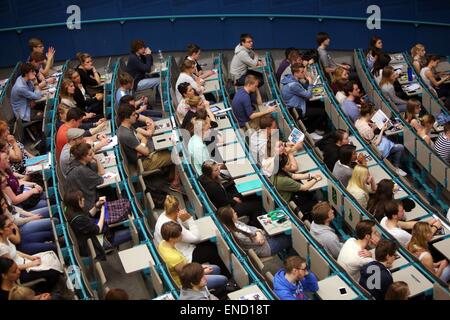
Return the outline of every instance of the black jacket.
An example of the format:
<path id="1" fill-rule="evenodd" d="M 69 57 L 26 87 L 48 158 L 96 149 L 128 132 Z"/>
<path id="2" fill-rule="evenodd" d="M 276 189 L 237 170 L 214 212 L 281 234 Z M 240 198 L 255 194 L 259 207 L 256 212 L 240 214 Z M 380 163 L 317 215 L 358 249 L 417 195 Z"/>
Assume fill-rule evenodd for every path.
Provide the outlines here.
<path id="1" fill-rule="evenodd" d="M 316 147 L 318 147 L 323 153 L 324 158 L 324 162 L 329 170 L 333 171 L 335 163 L 339 160 L 339 151 L 340 147 L 336 145 L 331 136 L 332 135 L 327 135 L 329 136 L 324 136 L 321 140 L 316 143 Z"/>
<path id="2" fill-rule="evenodd" d="M 98 259 L 105 260 L 106 258 L 105 252 L 97 237 L 100 232 L 99 228 L 94 219 L 90 218 L 87 214 L 83 213 L 75 213 L 73 217 L 69 222 L 72 229 L 77 239 L 80 253 L 81 256 L 85 257 L 89 256 L 89 251 L 87 243 L 88 238 L 92 240 L 96 254 Z"/>
<path id="3" fill-rule="evenodd" d="M 139 58 L 136 54 L 132 53 L 128 56 L 128 60 L 126 70 L 134 79 L 134 86 L 133 91 L 136 91 L 139 82 L 146 77 L 146 73 L 150 73 L 153 63 L 153 59 L 152 55 L 139 56 Z"/>
<path id="4" fill-rule="evenodd" d="M 381 263 L 377 261 L 374 261 L 367 264 L 361 268 L 360 272 L 361 276 L 360 279 L 359 284 L 369 292 L 377 300 L 384 300 L 385 295 L 389 287 L 393 282 L 393 278 L 390 271 Z M 380 275 L 378 288 L 373 288 L 377 283 L 376 278 L 378 273 Z"/>
<path id="5" fill-rule="evenodd" d="M 236 193 L 230 192 L 226 189 L 219 183 L 210 179 L 203 175 L 199 177 L 199 181 L 205 190 L 209 198 L 214 205 L 217 209 L 221 207 L 229 205 L 234 206 L 237 202 L 232 198 L 240 195 L 236 191 Z"/>

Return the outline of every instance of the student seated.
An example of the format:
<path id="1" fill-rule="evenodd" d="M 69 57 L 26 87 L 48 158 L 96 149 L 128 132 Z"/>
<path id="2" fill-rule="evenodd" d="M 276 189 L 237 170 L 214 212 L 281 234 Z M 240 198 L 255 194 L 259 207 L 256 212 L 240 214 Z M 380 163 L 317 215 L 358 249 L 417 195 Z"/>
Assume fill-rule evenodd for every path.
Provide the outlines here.
<path id="1" fill-rule="evenodd" d="M 286 259 L 284 263 L 284 267 L 277 272 L 274 277 L 274 291 L 280 300 L 308 300 L 306 293 L 316 293 L 319 289 L 317 277 L 310 271 L 307 268 L 306 260 L 298 256 L 291 256 Z"/>
<path id="2" fill-rule="evenodd" d="M 88 207 L 85 205 L 86 201 L 82 191 L 73 188 L 66 191 L 64 197 L 64 204 L 67 208 L 65 213 L 67 220 L 77 239 L 80 255 L 87 258 L 90 255 L 88 247 L 87 240 L 91 238 L 97 259 L 102 260 L 106 260 L 106 256 L 105 249 L 110 249 L 111 246 L 117 247 L 121 244 L 131 241 L 131 234 L 129 228 L 119 230 L 108 228 L 105 219 L 105 211 L 103 208 L 105 201 L 104 197 L 100 197 L 93 207 Z M 99 242 L 98 235 L 103 235 L 103 245 Z M 98 221 L 93 219 L 98 216 Z"/>
<path id="3" fill-rule="evenodd" d="M 323 135 L 323 130 L 325 129 L 326 115 L 325 111 L 322 105 L 311 104 L 309 101 L 313 95 L 312 90 L 313 87 L 312 78 L 306 74 L 306 68 L 302 65 L 296 64 L 291 67 L 292 75 L 288 75 L 281 80 L 281 84 L 284 85 L 281 91 L 282 96 L 288 108 L 296 108 L 304 124 L 310 132 L 314 132 L 319 136 Z"/>
<path id="4" fill-rule="evenodd" d="M 180 275 L 184 266 L 190 262 L 185 257 L 176 247 L 182 238 L 182 227 L 177 223 L 171 221 L 164 223 L 161 227 L 161 236 L 163 240 L 158 244 L 158 250 L 170 273 L 176 284 L 180 287 L 182 286 L 179 274 Z M 207 283 L 207 287 L 211 289 L 216 289 L 218 294 L 224 292 L 228 281 L 227 277 L 221 275 L 221 270 L 217 265 L 203 264 L 202 266 L 206 275 Z"/>
<path id="5" fill-rule="evenodd" d="M 337 67 L 333 74 L 333 78 L 330 86 L 334 94 L 337 94 L 338 90 L 338 84 L 337 86 L 338 81 L 341 81 L 345 83 L 349 81 L 349 74 L 348 70 L 342 67 Z"/>
<path id="6" fill-rule="evenodd" d="M 332 174 L 341 182 L 344 187 L 347 187 L 353 172 L 353 168 L 356 164 L 358 157 L 356 153 L 356 147 L 352 145 L 343 145 L 339 150 L 339 160 L 335 163 Z M 365 158 L 363 154 L 359 158 L 364 164 Z"/>
<path id="7" fill-rule="evenodd" d="M 324 32 L 319 32 L 316 37 L 316 41 L 318 46 L 317 51 L 318 51 L 319 59 L 326 73 L 331 77 L 336 68 L 340 66 L 350 71 L 350 66 L 336 63 L 331 57 L 327 50 L 330 44 L 330 38 L 328 34 Z"/>
<path id="8" fill-rule="evenodd" d="M 169 166 L 172 173 L 171 190 L 176 192 L 180 192 L 181 188 L 179 176 L 171 160 L 171 154 L 168 150 L 154 151 L 153 142 L 151 138 L 155 129 L 154 124 L 151 120 L 145 117 L 148 122 L 148 128 L 136 131 L 136 130 L 133 126 L 137 120 L 144 117 L 136 112 L 133 106 L 132 106 L 127 103 L 119 105 L 118 116 L 118 120 L 120 123 L 117 133 L 118 141 L 123 148 L 128 161 L 133 165 L 137 165 L 137 159 L 142 156 L 144 170 L 148 171 L 150 170 L 161 169 Z"/>
<path id="9" fill-rule="evenodd" d="M 251 68 L 255 68 L 263 65 L 263 61 L 259 61 L 257 53 L 253 51 L 253 39 L 251 35 L 247 34 L 242 34 L 240 38 L 240 42 L 235 48 L 233 57 L 230 66 L 230 73 L 232 80 L 236 86 L 241 86 L 245 85 L 246 76 L 250 74 L 258 78 L 259 81 L 258 86 L 261 87 L 264 83 L 262 75 L 260 72 L 249 70 Z"/>
<path id="10" fill-rule="evenodd" d="M 445 83 L 450 76 L 437 77 L 433 71 L 435 67 L 436 68 L 440 61 L 440 58 L 437 56 L 429 56 L 427 60 L 427 65 L 420 71 L 420 75 L 422 79 L 431 91 L 436 93 L 437 97 L 441 98 L 445 102 L 445 106 L 450 110 L 450 85 L 447 83 Z"/>
<path id="11" fill-rule="evenodd" d="M 426 54 L 425 48 L 422 44 L 418 43 L 411 49 L 411 56 L 413 60 L 413 62 L 412 63 L 417 74 L 420 74 L 421 70 L 421 69 L 425 67 L 427 63 L 426 62 L 425 54 Z"/>
<path id="12" fill-rule="evenodd" d="M 45 60 L 45 66 L 41 72 L 46 78 L 49 74 L 54 62 L 55 50 L 53 47 L 49 47 L 47 52 L 45 55 L 46 59 Z M 35 52 L 41 53 L 44 54 L 44 43 L 39 39 L 35 38 L 31 38 L 28 42 L 28 45 L 30 49 L 30 55 Z"/>
<path id="13" fill-rule="evenodd" d="M 357 201 L 363 208 L 367 208 L 367 206 L 369 199 L 369 194 L 375 192 L 377 187 L 374 180 L 373 176 L 371 176 L 367 167 L 363 165 L 356 165 L 353 170 L 352 175 L 349 181 L 346 189 Z"/>
<path id="14" fill-rule="evenodd" d="M 384 134 L 388 127 L 389 120 L 385 124 L 378 135 L 375 135 L 375 131 L 378 129 L 376 125 L 371 122 L 371 119 L 375 113 L 374 107 L 370 104 L 366 104 L 361 107 L 360 118 L 355 122 L 355 126 L 361 136 L 369 143 L 374 144 L 382 156 L 384 158 L 388 158 L 396 168 L 396 172 L 401 176 L 405 176 L 408 174 L 401 169 L 400 168 L 400 163 L 404 150 L 404 146 L 400 144 L 396 144 L 387 138 Z"/>
<path id="15" fill-rule="evenodd" d="M 153 59 L 150 48 L 145 47 L 145 42 L 142 40 L 133 40 L 131 43 L 131 52 L 128 57 L 126 72 L 133 77 L 134 81 L 133 91 L 136 92 L 145 90 L 149 89 L 153 89 L 157 90 L 160 84 L 160 77 L 148 77 L 147 74 L 151 72 L 151 68 L 153 64 Z"/>
<path id="16" fill-rule="evenodd" d="M 390 201 L 394 200 L 394 193 L 399 190 L 399 186 L 395 184 L 391 179 L 383 179 L 378 182 L 376 189 L 374 193 L 370 195 L 370 198 L 368 202 L 367 210 L 374 216 L 377 221 L 381 221 L 385 214 L 385 204 Z"/>
<path id="17" fill-rule="evenodd" d="M 349 81 L 344 87 L 344 91 L 346 98 L 341 105 L 343 112 L 349 117 L 352 122 L 356 122 L 360 115 L 360 106 L 356 102 L 357 99 L 360 98 L 360 89 L 357 83 L 353 82 L 354 81 Z"/>
<path id="18" fill-rule="evenodd" d="M 211 128 L 217 128 L 218 125 L 216 121 L 215 115 L 210 111 L 209 105 L 205 105 L 201 97 L 197 96 L 192 97 L 185 100 L 186 105 L 189 106 L 189 110 L 187 112 L 184 116 L 182 123 L 181 122 L 180 128 L 189 130 L 191 132 L 191 136 L 194 132 L 192 122 L 195 119 L 204 114 L 208 117 L 211 123 Z M 211 134 L 211 132 L 208 133 Z"/>
<path id="19" fill-rule="evenodd" d="M 291 51 L 288 57 L 289 64 L 285 69 L 281 75 L 280 80 L 280 81 L 286 77 L 288 75 L 292 75 L 292 66 L 296 64 L 300 65 L 304 65 L 304 62 L 300 53 L 298 50 L 293 50 L 295 51 Z M 280 85 L 280 89 L 282 89 L 284 85 L 281 81 Z"/>
<path id="20" fill-rule="evenodd" d="M 347 97 L 346 96 L 344 92 L 345 85 L 350 81 L 348 80 L 340 79 L 335 82 L 336 91 L 335 96 L 336 99 L 340 106 L 341 105 L 342 105 Z"/>
<path id="21" fill-rule="evenodd" d="M 199 95 L 203 99 L 205 98 L 203 94 L 205 89 L 202 85 L 205 81 L 199 77 L 195 77 L 194 73 L 195 69 L 195 62 L 188 60 L 184 60 L 180 68 L 180 73 L 175 85 L 176 89 L 182 83 L 187 82 L 194 90 L 196 95 Z M 178 90 L 176 93 L 176 97 L 178 101 L 181 101 L 183 98 L 181 93 Z"/>
<path id="22" fill-rule="evenodd" d="M 244 216 L 249 216 L 251 225 L 257 225 L 257 216 L 261 215 L 263 211 L 261 199 L 258 195 L 243 196 L 237 191 L 234 185 L 229 185 L 225 187 L 220 178 L 220 171 L 221 165 L 212 160 L 208 160 L 203 163 L 201 168 L 202 174 L 198 179 L 213 204 L 217 208 L 224 207 L 230 205 L 237 213 L 239 217 Z"/>
<path id="23" fill-rule="evenodd" d="M 240 127 L 245 128 L 246 123 L 271 113 L 275 111 L 275 107 L 273 106 L 270 107 L 265 111 L 256 112 L 252 104 L 258 101 L 252 100 L 254 96 L 252 94 L 256 93 L 258 88 L 259 82 L 258 78 L 252 75 L 247 75 L 245 79 L 244 87 L 239 89 L 236 93 L 232 101 L 232 110 L 237 120 Z"/>
<path id="24" fill-rule="evenodd" d="M 36 294 L 31 288 L 19 285 L 14 285 L 9 292 L 9 295 L 8 300 L 13 301 L 21 300 L 25 301 L 38 300 L 52 300 L 52 296 L 50 293 Z M 1 297 L 0 300 L 2 299 Z"/>
<path id="25" fill-rule="evenodd" d="M 194 133 L 189 141 L 188 145 L 188 149 L 191 156 L 192 163 L 198 175 L 201 175 L 202 171 L 202 164 L 207 160 L 211 158 L 210 152 L 207 147 L 203 141 L 204 137 L 208 136 L 210 133 L 211 126 L 209 118 L 204 120 L 195 118 L 193 121 L 193 125 Z"/>
<path id="26" fill-rule="evenodd" d="M 360 271 L 363 266 L 373 261 L 372 254 L 368 250 L 372 247 L 376 246 L 380 240 L 380 236 L 373 221 L 363 220 L 356 225 L 355 232 L 356 238 L 349 238 L 344 244 L 338 257 L 337 261 L 343 268 L 355 281 L 359 281 L 360 277 Z"/>
<path id="27" fill-rule="evenodd" d="M 421 109 L 421 103 L 419 100 L 415 99 L 409 99 L 407 102 L 406 110 L 404 116 L 405 121 L 408 123 L 417 131 L 421 129 L 421 125 L 420 121 L 419 116 Z"/>
<path id="28" fill-rule="evenodd" d="M 379 85 L 383 94 L 394 104 L 396 108 L 399 113 L 405 112 L 407 105 L 407 101 L 400 98 L 396 95 L 394 87 L 394 83 L 397 79 L 399 75 L 393 68 L 392 66 L 385 66 L 382 73 L 382 78 Z"/>
<path id="29" fill-rule="evenodd" d="M 388 289 L 385 296 L 385 300 L 408 300 L 408 298 L 411 294 L 409 287 L 407 283 L 403 281 L 397 281 L 392 283 L 390 287 Z"/>
<path id="30" fill-rule="evenodd" d="M 161 228 L 164 224 L 171 221 L 180 225 L 182 229 L 181 238 L 176 245 L 176 249 L 180 251 L 188 262 L 206 263 L 207 262 L 217 265 L 228 275 L 226 266 L 223 263 L 217 251 L 217 246 L 210 241 L 204 241 L 200 242 L 201 234 L 196 222 L 190 214 L 185 209 L 181 209 L 178 199 L 175 196 L 167 195 L 164 205 L 164 212 L 159 216 L 155 226 L 154 235 L 154 239 L 157 245 L 163 240 Z"/>
<path id="31" fill-rule="evenodd" d="M 366 58 L 367 65 L 370 71 L 372 69 L 377 58 L 382 51 L 383 47 L 383 43 L 381 38 L 377 36 L 373 36 L 369 44 L 367 53 Z"/>
<path id="32" fill-rule="evenodd" d="M 2 288 L 5 278 L 5 274 L 13 269 L 14 279 L 14 283 L 20 277 L 21 282 L 24 283 L 42 278 L 46 280 L 37 284 L 34 289 L 40 293 L 51 292 L 61 277 L 61 272 L 51 269 L 38 271 L 32 270 L 27 270 L 27 269 L 39 266 L 42 264 L 41 259 L 37 256 L 31 256 L 17 250 L 16 247 L 9 239 L 12 235 L 12 228 L 13 223 L 11 219 L 8 218 L 4 215 L 0 215 L 0 259 L 5 259 L 3 258 L 11 259 L 7 267 L 0 270 L 2 274 Z"/>
<path id="33" fill-rule="evenodd" d="M 378 57 L 374 64 L 373 68 L 371 72 L 374 77 L 377 84 L 379 85 L 381 81 L 382 77 L 382 73 L 384 68 L 390 64 L 391 58 L 388 54 L 383 53 L 378 56 Z"/>
<path id="34" fill-rule="evenodd" d="M 436 140 L 434 148 L 437 154 L 445 161 L 449 164 L 450 164 L 450 122 L 447 122 L 444 126 L 444 130 L 441 134 L 440 132 L 438 139 Z"/>
<path id="35" fill-rule="evenodd" d="M 421 127 L 417 132 L 420 137 L 430 146 L 430 148 L 434 149 L 434 143 L 430 136 L 433 129 L 436 121 L 435 117 L 431 114 L 426 114 L 420 119 L 421 121 Z"/>
<path id="36" fill-rule="evenodd" d="M 293 174 L 289 173 L 289 168 L 288 164 L 289 160 L 286 155 L 280 155 L 279 160 L 278 168 L 275 169 L 274 174 L 270 179 L 273 185 L 284 200 L 288 203 L 293 200 L 297 206 L 298 206 L 304 215 L 304 219 L 311 220 L 311 212 L 313 205 L 317 202 L 314 197 L 314 193 L 307 191 L 310 189 L 319 181 L 323 178 L 318 174 L 313 175 L 309 174 Z M 300 179 L 307 180 L 304 184 Z"/>
<path id="37" fill-rule="evenodd" d="M 21 174 L 25 173 L 25 160 L 35 157 L 26 150 L 24 145 L 19 141 L 18 142 L 14 136 L 15 135 L 11 135 L 8 124 L 4 121 L 0 119 L 0 151 L 8 153 L 11 165 L 11 169 L 15 172 Z"/>
<path id="38" fill-rule="evenodd" d="M 10 101 L 15 117 L 25 122 L 29 122 L 38 119 L 42 119 L 43 115 L 41 111 L 37 111 L 34 107 L 36 106 L 36 100 L 42 99 L 42 94 L 41 90 L 46 86 L 45 81 L 35 87 L 33 82 L 36 78 L 36 75 L 32 65 L 28 63 L 20 65 L 20 75 L 16 80 L 11 91 Z"/>
<path id="39" fill-rule="evenodd" d="M 250 130 L 247 132 L 251 131 L 250 138 L 249 148 L 257 164 L 261 164 L 262 160 L 270 156 L 267 154 L 268 144 L 274 142 L 273 139 L 279 138 L 279 132 L 277 127 L 277 123 L 271 114 L 268 114 L 260 118 L 259 124 L 259 128 L 256 130 Z"/>
<path id="40" fill-rule="evenodd" d="M 337 129 L 337 130 L 326 135 L 314 145 L 317 147 L 322 151 L 325 164 L 330 171 L 333 171 L 335 164 L 339 158 L 339 150 L 341 146 L 350 144 L 349 136 L 348 132 L 342 129 Z"/>
<path id="41" fill-rule="evenodd" d="M 50 84 L 52 84 L 56 82 L 56 78 L 54 77 L 50 77 L 46 79 L 46 75 L 44 73 L 44 66 L 46 59 L 45 54 L 40 52 L 32 52 L 30 56 L 30 58 L 29 63 L 33 66 L 36 76 L 36 80 L 38 84 L 44 83 L 45 85 Z"/>
<path id="42" fill-rule="evenodd" d="M 264 174 L 270 179 L 275 173 L 275 167 L 278 163 L 280 155 L 284 155 L 288 157 L 287 171 L 290 173 L 294 173 L 298 171 L 298 166 L 297 162 L 295 158 L 295 153 L 303 149 L 303 142 L 299 142 L 296 144 L 289 142 L 285 142 L 278 140 L 273 143 L 267 143 L 267 150 L 265 154 L 266 157 L 261 160 L 261 168 Z"/>
<path id="43" fill-rule="evenodd" d="M 187 47 L 187 56 L 184 58 L 195 63 L 196 71 L 195 69 L 194 75 L 203 79 L 207 78 L 216 73 L 212 70 L 208 70 L 204 71 L 201 66 L 198 62 L 201 53 L 201 49 L 198 45 L 194 44 L 189 44 Z"/>
<path id="44" fill-rule="evenodd" d="M 361 267 L 359 284 L 365 289 L 377 300 L 383 300 L 388 289 L 393 282 L 393 278 L 389 269 L 391 268 L 396 258 L 397 244 L 392 241 L 383 239 L 378 242 L 375 251 L 375 260 Z M 373 276 L 377 277 L 376 285 L 374 286 Z"/>
<path id="45" fill-rule="evenodd" d="M 328 202 L 323 201 L 318 203 L 314 206 L 312 210 L 313 222 L 312 221 L 310 232 L 325 249 L 329 253 L 333 256 L 334 259 L 337 259 L 343 244 L 340 240 L 335 231 L 330 225 L 335 217 L 333 209 Z"/>
<path id="46" fill-rule="evenodd" d="M 429 244 L 438 228 L 435 224 L 434 229 L 426 222 L 418 221 L 414 226 L 412 230 L 412 236 L 410 241 L 407 246 L 408 251 L 409 251 L 418 258 L 419 261 L 431 272 L 437 277 L 439 277 L 442 281 L 446 282 L 450 281 L 450 267 L 447 259 L 443 259 L 436 262 L 430 252 Z"/>
<path id="47" fill-rule="evenodd" d="M 299 53 L 300 53 L 298 49 L 292 47 L 285 49 L 285 58 L 280 64 L 277 70 L 276 71 L 276 76 L 277 82 L 279 85 L 281 78 L 281 77 L 286 68 L 290 65 L 289 56 L 290 53 L 294 51 L 296 51 Z"/>
<path id="48" fill-rule="evenodd" d="M 238 216 L 235 210 L 230 206 L 229 206 L 219 208 L 217 214 L 219 219 L 222 223 L 233 235 L 241 247 L 245 250 L 253 249 L 258 257 L 267 257 L 276 255 L 291 248 L 292 244 L 291 235 L 281 234 L 274 236 L 267 236 L 263 230 L 248 225 L 238 220 Z"/>
<path id="49" fill-rule="evenodd" d="M 94 113 L 97 115 L 103 115 L 103 93 L 96 93 L 95 95 L 91 96 L 87 93 L 86 89 L 81 82 L 81 78 L 79 73 L 73 69 L 67 70 L 67 77 L 73 82 L 75 89 L 73 93 L 73 99 L 75 102 L 77 107 L 83 111 L 87 113 Z"/>
<path id="50" fill-rule="evenodd" d="M 180 291 L 180 295 L 179 300 L 218 300 L 218 298 L 209 292 L 207 285 L 207 279 L 205 275 L 205 268 L 201 264 L 193 262 L 195 263 L 189 263 L 183 266 L 180 273 L 180 279 L 182 287 Z"/>
<path id="51" fill-rule="evenodd" d="M 61 85 L 60 96 L 60 104 L 68 108 L 68 109 L 75 108 L 81 109 L 79 110 L 83 112 L 83 122 L 84 128 L 90 128 L 94 126 L 95 121 L 96 121 L 101 117 L 96 114 L 92 112 L 86 112 L 82 108 L 78 107 L 77 103 L 74 98 L 75 90 L 76 90 L 75 85 L 72 81 L 68 79 L 64 79 Z"/>
<path id="52" fill-rule="evenodd" d="M 79 61 L 79 65 L 76 69 L 79 74 L 81 79 L 81 83 L 86 90 L 90 93 L 97 92 L 100 90 L 93 87 L 98 87 L 101 83 L 100 75 L 93 64 L 93 60 L 91 56 L 87 53 L 80 53 L 80 52 L 76 54 Z"/>
<path id="53" fill-rule="evenodd" d="M 120 105 L 123 104 L 127 104 L 131 105 L 140 116 L 139 121 L 135 128 L 144 127 L 146 126 L 140 124 L 144 123 L 148 120 L 149 121 L 155 120 L 156 122 L 162 118 L 162 111 L 153 110 L 149 109 L 148 101 L 148 97 L 141 97 L 138 101 L 131 95 L 124 95 L 120 100 L 117 106 L 115 106 L 117 112 Z"/>

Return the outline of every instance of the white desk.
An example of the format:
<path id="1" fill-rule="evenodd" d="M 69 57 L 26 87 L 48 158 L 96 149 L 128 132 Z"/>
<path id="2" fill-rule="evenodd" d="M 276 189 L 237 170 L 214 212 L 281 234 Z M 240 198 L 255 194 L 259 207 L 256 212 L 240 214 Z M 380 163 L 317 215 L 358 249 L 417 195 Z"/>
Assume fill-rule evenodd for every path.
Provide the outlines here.
<path id="1" fill-rule="evenodd" d="M 144 269 L 148 268 L 154 265 L 154 261 L 146 245 L 142 244 L 126 250 L 120 251 L 118 253 L 123 266 L 126 273 L 130 273 Z"/>
<path id="2" fill-rule="evenodd" d="M 215 238 L 216 236 L 217 227 L 214 222 L 210 216 L 206 216 L 196 220 L 195 221 L 200 233 L 200 242 Z"/>
<path id="3" fill-rule="evenodd" d="M 105 168 L 112 167 L 117 165 L 117 163 L 115 155 L 113 151 L 107 151 L 106 154 L 102 153 L 95 154 L 95 156 Z"/>
<path id="4" fill-rule="evenodd" d="M 439 251 L 448 259 L 450 259 L 450 237 L 432 244 L 435 248 Z"/>
<path id="5" fill-rule="evenodd" d="M 98 186 L 97 185 L 97 189 L 103 188 L 114 184 L 121 181 L 121 179 L 117 166 L 110 166 L 112 167 L 105 168 L 105 175 L 108 175 L 109 177 L 104 179 L 104 183 Z"/>
<path id="6" fill-rule="evenodd" d="M 237 141 L 237 137 L 235 131 L 231 128 L 227 128 L 229 129 L 222 130 L 218 132 L 218 135 L 220 135 L 220 140 L 222 140 L 221 142 L 217 144 L 218 146 L 223 145 L 229 144 Z"/>
<path id="7" fill-rule="evenodd" d="M 203 78 L 206 82 L 210 81 L 219 80 L 219 76 L 217 71 L 215 70 L 214 70 L 215 72 L 209 76 L 205 78 Z"/>
<path id="8" fill-rule="evenodd" d="M 169 118 L 165 118 L 154 122 L 155 128 L 154 135 L 158 135 L 162 133 L 167 132 L 172 130 L 172 124 Z"/>
<path id="9" fill-rule="evenodd" d="M 221 130 L 227 128 L 231 128 L 232 126 L 230 122 L 230 121 L 227 116 L 224 116 L 216 118 L 216 122 L 218 123 L 218 129 Z"/>
<path id="10" fill-rule="evenodd" d="M 234 159 L 244 158 L 245 156 L 245 152 L 239 143 L 233 143 L 235 144 L 230 144 L 225 146 L 221 146 L 217 148 L 219 153 L 222 158 L 224 162 L 231 161 L 236 160 Z"/>
<path id="11" fill-rule="evenodd" d="M 259 296 L 259 300 L 267 300 L 267 298 L 257 285 L 249 285 L 239 290 L 232 292 L 228 294 L 228 298 L 231 300 L 249 300 L 251 299 L 246 299 L 242 297 L 249 295 L 254 294 L 260 295 Z"/>
<path id="12" fill-rule="evenodd" d="M 310 156 L 306 153 L 305 153 L 295 156 L 295 159 L 297 163 L 298 168 L 297 172 L 306 172 L 317 168 L 317 166 Z"/>
<path id="13" fill-rule="evenodd" d="M 220 90 L 220 82 L 217 80 L 213 80 L 209 81 L 206 81 L 203 85 L 205 89 L 204 93 L 206 93 L 215 92 Z"/>
<path id="14" fill-rule="evenodd" d="M 328 181 L 327 179 L 322 172 L 318 169 L 317 169 L 310 172 L 309 172 L 311 175 L 320 174 L 322 178 L 323 179 L 319 181 L 314 185 L 307 191 L 314 191 L 322 188 L 327 186 L 328 185 Z M 307 181 L 308 180 L 306 180 L 301 180 L 304 185 Z"/>
<path id="15" fill-rule="evenodd" d="M 406 212 L 405 210 L 405 217 L 406 221 L 410 221 L 415 220 L 428 215 L 428 212 L 416 202 L 414 200 L 415 205 L 414 209 L 409 212 Z"/>
<path id="16" fill-rule="evenodd" d="M 167 149 L 173 146 L 172 141 L 173 136 L 172 132 L 167 132 L 169 133 L 164 133 L 157 136 L 152 136 L 153 144 L 154 142 L 154 147 L 156 151 L 160 150 Z"/>
<path id="17" fill-rule="evenodd" d="M 315 293 L 323 300 L 352 300 L 358 297 L 356 293 L 337 275 L 333 275 L 322 280 L 318 282 L 319 290 Z M 345 294 L 340 294 L 340 288 L 345 288 L 346 292 Z"/>
<path id="18" fill-rule="evenodd" d="M 233 178 L 237 178 L 243 176 L 249 175 L 250 174 L 254 174 L 255 172 L 251 164 L 248 160 L 247 158 L 242 158 L 234 161 L 231 161 L 226 163 L 227 169 L 230 174 Z"/>
<path id="19" fill-rule="evenodd" d="M 392 274 L 394 282 L 397 281 L 403 281 L 407 283 L 409 287 L 411 293 L 409 297 L 413 297 L 426 291 L 433 288 L 433 284 L 429 281 L 413 266 L 409 266 L 393 273 Z"/>
<path id="20" fill-rule="evenodd" d="M 286 221 L 279 223 L 276 221 L 272 221 L 270 217 L 266 214 L 262 215 L 257 217 L 257 218 L 263 228 L 269 236 L 272 236 L 284 233 L 284 232 L 292 230 L 291 229 L 291 222 L 288 217 L 289 216 L 285 215 L 286 219 Z"/>

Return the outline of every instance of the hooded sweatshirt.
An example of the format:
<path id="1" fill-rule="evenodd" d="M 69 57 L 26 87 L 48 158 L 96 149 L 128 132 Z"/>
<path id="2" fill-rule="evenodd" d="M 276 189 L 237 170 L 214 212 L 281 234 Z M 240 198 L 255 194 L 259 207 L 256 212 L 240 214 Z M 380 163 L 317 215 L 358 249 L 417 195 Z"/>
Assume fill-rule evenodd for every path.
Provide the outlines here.
<path id="1" fill-rule="evenodd" d="M 214 295 L 210 293 L 206 286 L 200 291 L 198 291 L 191 289 L 186 289 L 182 288 L 180 292 L 180 300 L 219 300 Z"/>
<path id="2" fill-rule="evenodd" d="M 258 60 L 255 56 L 254 50 L 250 50 L 239 44 L 235 48 L 234 53 L 235 53 L 232 59 L 230 67 L 230 73 L 234 80 L 238 79 L 247 72 L 248 68 L 253 68 L 257 66 Z"/>
<path id="3" fill-rule="evenodd" d="M 285 276 L 286 272 L 284 268 L 282 268 L 275 274 L 274 279 L 274 291 L 277 296 L 282 300 L 308 300 L 307 296 L 306 296 L 304 291 L 317 292 L 319 288 L 317 279 L 315 275 L 311 272 L 306 275 L 304 279 L 294 284 L 288 281 Z"/>
<path id="4" fill-rule="evenodd" d="M 280 81 L 283 86 L 281 92 L 284 100 L 287 106 L 291 108 L 296 108 L 301 110 L 304 117 L 306 111 L 306 100 L 309 100 L 312 96 L 312 91 L 313 85 L 309 84 L 306 89 L 293 75 L 287 75 Z"/>
<path id="5" fill-rule="evenodd" d="M 341 249 L 343 244 L 339 239 L 334 231 L 330 226 L 317 224 L 313 222 L 310 230 L 311 234 L 317 239 L 319 243 L 323 245 L 326 250 L 336 259 L 338 258 Z"/>

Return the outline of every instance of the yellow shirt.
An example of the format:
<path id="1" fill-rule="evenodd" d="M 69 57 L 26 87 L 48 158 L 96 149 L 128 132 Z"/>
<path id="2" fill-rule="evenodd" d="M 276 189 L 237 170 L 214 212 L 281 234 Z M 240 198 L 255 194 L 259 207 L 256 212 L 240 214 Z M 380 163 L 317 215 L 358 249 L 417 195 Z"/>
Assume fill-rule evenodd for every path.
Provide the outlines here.
<path id="1" fill-rule="evenodd" d="M 174 268 L 179 264 L 187 264 L 188 262 L 181 252 L 174 248 L 168 246 L 167 242 L 164 240 L 158 245 L 158 250 L 162 258 L 166 264 L 172 277 L 178 286 L 181 287 L 181 282 L 178 274 Z"/>

